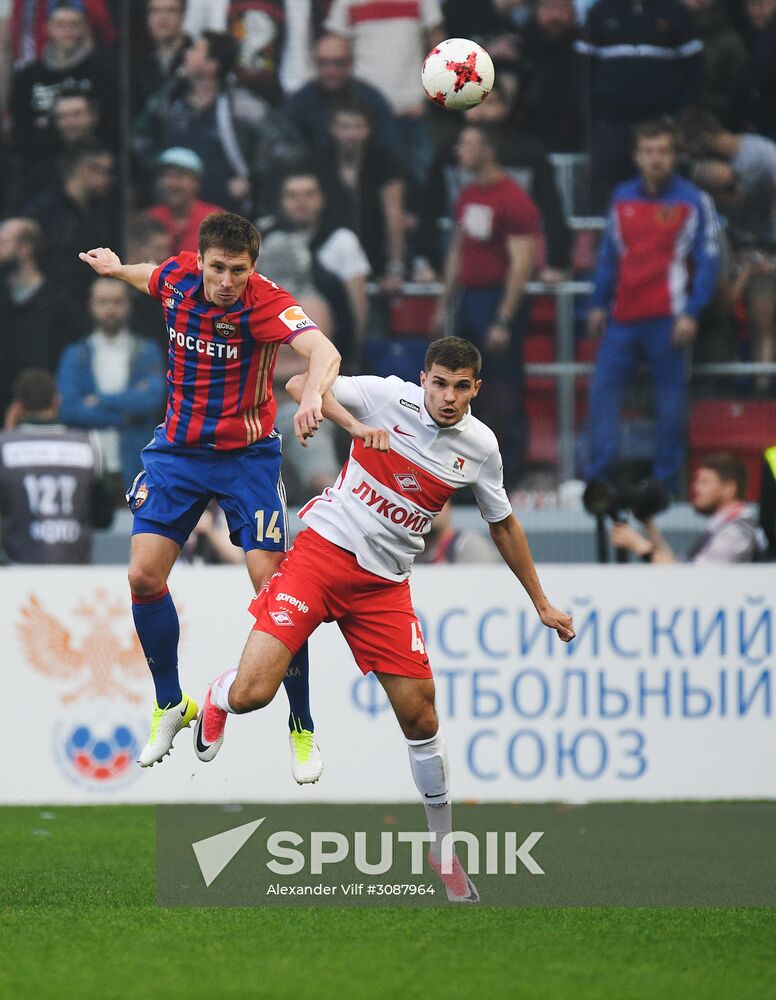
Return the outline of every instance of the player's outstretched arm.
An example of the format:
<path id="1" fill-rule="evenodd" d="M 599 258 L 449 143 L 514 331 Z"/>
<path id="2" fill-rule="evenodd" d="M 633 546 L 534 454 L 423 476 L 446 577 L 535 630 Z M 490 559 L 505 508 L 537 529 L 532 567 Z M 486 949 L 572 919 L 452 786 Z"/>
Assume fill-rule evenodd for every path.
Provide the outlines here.
<path id="1" fill-rule="evenodd" d="M 295 337 L 291 344 L 292 348 L 308 360 L 308 371 L 301 395 L 297 400 L 299 407 L 294 418 L 294 427 L 296 435 L 302 445 L 306 447 L 306 440 L 314 435 L 323 419 L 322 406 L 322 398 L 339 374 L 341 356 L 329 339 L 320 330 L 310 330 Z"/>
<path id="2" fill-rule="evenodd" d="M 506 519 L 489 524 L 491 536 L 503 559 L 520 582 L 533 603 L 542 622 L 548 627 L 554 629 L 562 641 L 569 642 L 575 637 L 575 633 L 571 616 L 552 606 L 542 589 L 523 528 L 513 514 L 509 515 Z"/>
<path id="3" fill-rule="evenodd" d="M 390 438 L 389 433 L 386 429 L 370 427 L 358 420 L 340 403 L 336 399 L 332 392 L 327 392 L 322 398 L 322 415 L 344 429 L 352 438 L 363 441 L 365 446 L 381 452 L 386 452 L 390 450 Z M 293 376 L 286 385 L 286 389 L 291 397 L 297 402 L 301 400 L 307 378 L 306 374 Z"/>
<path id="4" fill-rule="evenodd" d="M 145 294 L 149 294 L 149 282 L 156 265 L 149 263 L 142 263 L 130 265 L 123 264 L 117 254 L 109 248 L 101 247 L 79 253 L 79 259 L 88 264 L 100 276 L 115 278 L 124 281 Z"/>

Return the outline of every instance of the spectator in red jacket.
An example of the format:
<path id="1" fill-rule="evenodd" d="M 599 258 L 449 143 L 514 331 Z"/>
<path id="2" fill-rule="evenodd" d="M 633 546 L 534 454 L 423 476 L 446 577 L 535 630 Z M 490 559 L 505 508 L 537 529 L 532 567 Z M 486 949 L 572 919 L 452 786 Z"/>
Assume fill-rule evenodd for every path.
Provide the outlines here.
<path id="1" fill-rule="evenodd" d="M 462 130 L 457 149 L 458 165 L 474 179 L 460 191 L 455 212 L 456 227 L 445 265 L 445 284 L 434 323 L 438 330 L 444 329 L 450 306 L 454 307 L 453 333 L 474 342 L 481 351 L 489 373 L 488 392 L 476 398 L 474 412 L 496 432 L 504 461 L 504 482 L 513 487 L 521 473 L 525 441 L 522 395 L 522 340 L 529 315 L 523 292 L 534 264 L 536 240 L 540 230 L 540 212 L 524 190 L 504 172 L 496 135 L 485 127 L 469 125 Z"/>
<path id="2" fill-rule="evenodd" d="M 148 209 L 148 214 L 166 226 L 172 241 L 172 254 L 176 255 L 183 251 L 197 252 L 199 226 L 204 218 L 211 213 L 225 211 L 219 206 L 202 201 L 198 197 L 203 169 L 202 161 L 196 153 L 183 147 L 173 147 L 164 151 L 158 160 L 158 190 L 162 201 Z"/>

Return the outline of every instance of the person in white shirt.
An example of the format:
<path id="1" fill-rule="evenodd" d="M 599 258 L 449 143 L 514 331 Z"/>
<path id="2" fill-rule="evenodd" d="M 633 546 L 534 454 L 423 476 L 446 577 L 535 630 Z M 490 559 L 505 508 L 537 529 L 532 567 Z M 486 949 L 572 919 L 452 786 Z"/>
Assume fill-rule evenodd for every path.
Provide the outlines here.
<path id="1" fill-rule="evenodd" d="M 331 326 L 321 328 L 333 338 L 343 357 L 343 366 L 347 369 L 359 356 L 367 323 L 369 306 L 367 288 L 370 263 L 355 232 L 327 218 L 325 197 L 319 177 L 310 167 L 300 166 L 285 174 L 280 191 L 279 217 L 263 220 L 259 226 L 262 236 L 261 266 L 263 272 L 295 295 L 304 311 L 321 323 L 319 299 L 323 297 L 325 310 L 333 315 Z"/>
<path id="2" fill-rule="evenodd" d="M 494 434 L 470 413 L 470 402 L 480 390 L 480 354 L 471 342 L 449 336 L 430 343 L 420 386 L 393 377 L 339 377 L 324 399 L 323 414 L 347 430 L 354 440 L 349 457 L 336 482 L 299 512 L 306 525 L 277 571 L 250 606 L 256 620 L 238 669 L 226 672 L 211 684 L 195 727 L 195 750 L 200 760 L 213 760 L 223 741 L 227 713 L 245 713 L 266 706 L 275 695 L 294 652 L 323 620 L 336 620 L 363 674 L 373 670 L 388 696 L 408 744 L 411 770 L 425 807 L 432 843 L 428 861 L 442 878 L 451 902 L 478 902 L 478 892 L 457 858 L 443 870 L 439 851 L 443 836 L 452 830 L 447 754 L 435 709 L 433 680 L 420 625 L 413 609 L 408 582 L 414 558 L 422 551 L 432 520 L 455 490 L 470 486 L 501 556 L 527 592 L 542 622 L 567 643 L 575 636 L 571 617 L 553 606 L 542 590 L 522 527 L 514 516 L 503 486 L 500 454 Z M 286 387 L 294 399 L 302 392 L 306 376 L 295 376 Z"/>

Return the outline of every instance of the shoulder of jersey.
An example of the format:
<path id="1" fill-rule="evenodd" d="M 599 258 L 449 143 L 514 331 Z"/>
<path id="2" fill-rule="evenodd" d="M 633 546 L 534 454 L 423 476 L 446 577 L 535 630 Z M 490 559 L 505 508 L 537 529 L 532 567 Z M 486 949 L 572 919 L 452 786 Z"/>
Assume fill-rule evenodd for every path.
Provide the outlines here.
<path id="1" fill-rule="evenodd" d="M 410 404 L 408 408 L 413 410 L 419 414 L 423 399 L 423 389 L 418 385 L 412 382 L 405 381 L 396 375 L 389 375 L 385 379 L 391 390 L 393 399 L 400 404 Z"/>
<path id="2" fill-rule="evenodd" d="M 272 279 L 262 275 L 259 271 L 254 271 L 249 277 L 247 292 L 248 297 L 252 302 L 265 301 L 270 301 L 275 298 L 279 299 L 289 297 L 289 293 L 283 288 L 272 281 Z"/>
<path id="3" fill-rule="evenodd" d="M 195 252 L 187 251 L 182 251 L 172 258 L 178 268 L 188 271 L 198 271 L 197 259 L 197 255 Z"/>
<path id="4" fill-rule="evenodd" d="M 493 450 L 499 450 L 498 440 L 493 430 L 486 424 L 472 414 L 470 414 L 467 428 L 473 436 L 476 436 L 481 445 L 486 456 L 490 454 Z"/>

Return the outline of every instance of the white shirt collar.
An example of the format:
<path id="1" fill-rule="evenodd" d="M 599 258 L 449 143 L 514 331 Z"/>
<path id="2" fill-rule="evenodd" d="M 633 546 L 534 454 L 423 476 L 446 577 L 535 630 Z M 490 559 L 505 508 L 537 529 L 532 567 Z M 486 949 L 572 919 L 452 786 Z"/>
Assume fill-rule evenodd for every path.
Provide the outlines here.
<path id="1" fill-rule="evenodd" d="M 421 404 L 420 417 L 425 426 L 438 432 L 453 431 L 463 431 L 471 420 L 471 408 L 469 407 L 460 421 L 448 427 L 442 427 L 436 423 L 427 410 L 425 406 L 425 400 Z"/>

